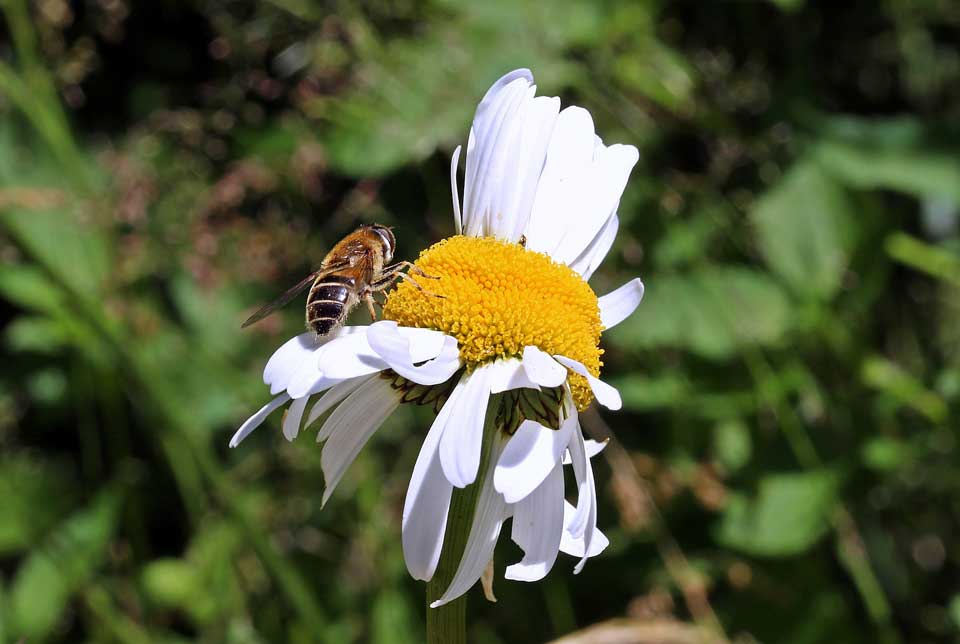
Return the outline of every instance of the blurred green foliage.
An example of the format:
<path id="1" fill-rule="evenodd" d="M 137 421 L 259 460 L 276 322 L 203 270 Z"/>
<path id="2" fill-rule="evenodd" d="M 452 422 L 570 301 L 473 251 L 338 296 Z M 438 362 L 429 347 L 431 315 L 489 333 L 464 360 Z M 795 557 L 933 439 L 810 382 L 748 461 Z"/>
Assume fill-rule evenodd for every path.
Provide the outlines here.
<path id="1" fill-rule="evenodd" d="M 297 306 L 244 333 L 237 326 L 247 312 L 309 271 L 331 243 L 363 220 L 395 225 L 404 258 L 452 232 L 448 162 L 453 145 L 465 142 L 473 108 L 490 81 L 514 66 L 532 67 L 542 90 L 590 108 L 605 141 L 637 144 L 642 157 L 621 204 L 621 235 L 593 284 L 602 293 L 639 273 L 649 289 L 638 313 L 605 336 L 605 374 L 623 392 L 625 410 L 584 421 L 597 433 L 608 423 L 617 439 L 598 468 L 602 526 L 613 545 L 575 578 L 566 559 L 539 585 L 496 582 L 497 605 L 471 595 L 471 642 L 541 642 L 593 624 L 657 626 L 676 641 L 811 642 L 951 642 L 960 635 L 960 475 L 957 453 L 960 368 L 960 4 L 946 0 L 831 3 L 794 0 L 711 3 L 666 0 L 487 3 L 276 0 L 268 2 L 3 0 L 0 61 L 0 642 L 419 642 L 423 626 L 422 585 L 407 578 L 398 542 L 402 496 L 430 415 L 403 407 L 364 452 L 321 513 L 319 453 L 314 441 L 283 442 L 275 418 L 234 452 L 225 448 L 230 432 L 267 397 L 258 373 L 271 351 L 302 324 Z M 519 551 L 504 540 L 497 555 L 498 573 Z"/>

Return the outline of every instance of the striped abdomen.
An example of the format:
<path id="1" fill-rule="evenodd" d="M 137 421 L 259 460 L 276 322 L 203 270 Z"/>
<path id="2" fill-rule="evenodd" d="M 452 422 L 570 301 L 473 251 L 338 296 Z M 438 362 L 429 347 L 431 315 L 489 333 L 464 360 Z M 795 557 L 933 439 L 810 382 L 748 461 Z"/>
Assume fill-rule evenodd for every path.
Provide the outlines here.
<path id="1" fill-rule="evenodd" d="M 353 277 L 335 274 L 326 276 L 312 286 L 307 299 L 306 314 L 307 326 L 319 336 L 324 336 L 343 323 L 350 311 L 357 302 L 356 289 L 356 282 Z"/>

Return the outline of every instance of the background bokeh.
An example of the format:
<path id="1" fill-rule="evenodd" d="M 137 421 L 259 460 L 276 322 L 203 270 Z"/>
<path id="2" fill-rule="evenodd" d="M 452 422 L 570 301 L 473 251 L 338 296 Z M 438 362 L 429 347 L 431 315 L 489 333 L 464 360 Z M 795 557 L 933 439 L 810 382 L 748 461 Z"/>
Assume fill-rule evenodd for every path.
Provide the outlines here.
<path id="1" fill-rule="evenodd" d="M 173 0 L 2 0 L 0 55 L 0 642 L 328 642 L 415 643 L 423 640 L 423 586 L 405 573 L 399 541 L 399 514 L 409 473 L 431 417 L 425 410 L 402 408 L 365 450 L 322 512 L 318 447 L 308 434 L 290 445 L 279 436 L 279 413 L 235 451 L 225 447 L 233 429 L 268 398 L 259 371 L 274 348 L 303 327 L 300 303 L 241 333 L 243 317 L 305 275 L 337 239 L 363 221 L 394 225 L 405 259 L 453 231 L 448 163 L 486 86 L 514 66 L 532 67 L 541 91 L 590 108 L 605 141 L 635 144 L 642 154 L 620 206 L 621 235 L 592 284 L 599 293 L 641 274 L 649 290 L 637 314 L 604 337 L 606 376 L 625 396 L 622 412 L 586 415 L 589 430 L 617 437 L 596 465 L 603 528 L 613 543 L 576 578 L 565 556 L 542 584 L 496 582 L 496 605 L 470 594 L 471 642 L 701 642 L 960 642 L 960 466 L 957 443 L 960 376 L 960 4 L 952 0 L 592 1 Z M 497 553 L 498 574 L 520 552 L 504 537 Z"/>

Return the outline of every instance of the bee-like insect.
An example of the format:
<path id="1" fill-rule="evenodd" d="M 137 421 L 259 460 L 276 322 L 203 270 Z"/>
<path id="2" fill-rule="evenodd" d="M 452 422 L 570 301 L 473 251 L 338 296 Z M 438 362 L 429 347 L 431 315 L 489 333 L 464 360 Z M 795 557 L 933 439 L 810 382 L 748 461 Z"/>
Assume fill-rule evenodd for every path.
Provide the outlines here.
<path id="1" fill-rule="evenodd" d="M 392 229 L 382 225 L 363 225 L 336 244 L 323 260 L 319 269 L 310 274 L 274 301 L 259 309 L 242 324 L 244 328 L 266 317 L 289 302 L 309 286 L 306 308 L 306 326 L 322 338 L 341 325 L 360 300 L 366 302 L 371 318 L 376 319 L 373 293 L 387 289 L 398 279 L 405 279 L 423 292 L 422 287 L 411 277 L 401 271 L 405 268 L 420 276 L 434 279 L 410 262 L 404 261 L 391 264 L 396 242 Z"/>

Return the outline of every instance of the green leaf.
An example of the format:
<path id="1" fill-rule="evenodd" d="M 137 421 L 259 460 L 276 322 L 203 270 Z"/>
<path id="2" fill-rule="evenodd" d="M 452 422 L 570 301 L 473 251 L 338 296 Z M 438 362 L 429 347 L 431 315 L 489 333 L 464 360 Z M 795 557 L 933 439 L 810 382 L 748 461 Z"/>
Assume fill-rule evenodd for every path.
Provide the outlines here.
<path id="1" fill-rule="evenodd" d="M 784 11 L 789 12 L 794 12 L 800 10 L 803 6 L 805 0 L 769 0 L 775 5 Z"/>
<path id="2" fill-rule="evenodd" d="M 19 265 L 0 266 L 0 295 L 23 308 L 49 314 L 61 312 L 63 307 L 63 298 L 59 289 L 40 269 L 31 266 Z"/>
<path id="3" fill-rule="evenodd" d="M 828 123 L 825 140 L 813 147 L 813 157 L 822 168 L 846 184 L 857 188 L 894 190 L 921 198 L 938 197 L 960 203 L 960 160 L 954 150 L 944 148 L 942 139 L 937 133 L 930 131 L 916 118 L 904 118 L 866 121 L 861 118 L 832 118 Z"/>
<path id="4" fill-rule="evenodd" d="M 783 179 L 756 202 L 751 214 L 757 233 L 759 246 L 768 264 L 786 283 L 802 296 L 827 300 L 840 289 L 843 274 L 848 264 L 855 239 L 855 223 L 854 208 L 848 195 L 836 181 L 810 161 L 799 161 Z"/>
<path id="5" fill-rule="evenodd" d="M 603 337 L 623 349 L 630 350 L 669 347 L 683 348 L 708 358 L 725 359 L 741 348 L 753 344 L 768 345 L 777 343 L 789 329 L 791 314 L 789 302 L 776 282 L 760 272 L 732 266 L 711 266 L 684 275 L 662 276 L 648 282 L 643 304 L 634 314 Z"/>
<path id="6" fill-rule="evenodd" d="M 95 299 L 110 272 L 110 256 L 109 245 L 102 228 L 86 222 L 81 223 L 78 213 L 65 210 L 8 210 L 0 212 L 0 219 L 7 229 L 28 252 L 49 268 L 52 274 L 79 294 Z"/>
<path id="7" fill-rule="evenodd" d="M 56 627 L 71 597 L 91 576 L 103 560 L 119 516 L 120 498 L 115 490 L 107 490 L 99 494 L 91 505 L 73 515 L 62 524 L 36 549 L 29 556 L 16 572 L 9 594 L 9 608 L 10 630 L 16 636 L 32 639 L 43 637 Z"/>
<path id="8" fill-rule="evenodd" d="M 960 594 L 954 594 L 951 599 L 948 606 L 948 611 L 955 628 L 960 630 Z"/>
<path id="9" fill-rule="evenodd" d="M 24 316 L 15 320 L 8 325 L 4 333 L 7 346 L 16 351 L 28 351 L 55 355 L 59 353 L 69 340 L 63 326 L 52 319 L 34 316 Z"/>
<path id="10" fill-rule="evenodd" d="M 62 517 L 75 499 L 70 490 L 75 488 L 76 483 L 70 475 L 68 463 L 51 460 L 40 460 L 26 454 L 6 454 L 0 461 L 0 554 L 16 553 L 33 545 L 39 537 Z"/>
<path id="11" fill-rule="evenodd" d="M 890 437 L 878 436 L 867 441 L 861 449 L 861 458 L 866 466 L 881 472 L 893 471 L 914 459 L 913 451 L 909 445 L 900 440 Z"/>
<path id="12" fill-rule="evenodd" d="M 235 568 L 235 555 L 242 541 L 233 524 L 218 521 L 209 524 L 197 533 L 190 545 L 184 558 L 163 558 L 152 561 L 145 567 L 141 576 L 141 584 L 145 595 L 153 602 L 165 608 L 181 610 L 199 625 L 207 624 L 220 617 L 232 614 L 242 605 L 243 599 Z"/>
<path id="13" fill-rule="evenodd" d="M 752 442 L 749 428 L 742 421 L 734 420 L 722 423 L 715 429 L 713 446 L 715 455 L 719 462 L 730 472 L 734 472 L 740 469 L 749 462 L 752 452 Z"/>
<path id="14" fill-rule="evenodd" d="M 732 495 L 723 517 L 714 532 L 715 539 L 724 546 L 757 556 L 779 557 L 800 554 L 816 543 L 829 527 L 829 515 L 837 501 L 838 481 L 835 474 L 826 470 L 814 470 L 802 473 L 768 475 L 761 480 L 757 496 L 751 499 L 741 494 Z"/>
<path id="15" fill-rule="evenodd" d="M 354 76 L 362 81 L 337 97 L 314 101 L 306 106 L 307 111 L 329 123 L 324 142 L 333 168 L 352 175 L 381 175 L 405 163 L 423 160 L 441 145 L 466 144 L 470 120 L 477 103 L 493 80 L 522 64 L 536 71 L 538 84 L 549 88 L 571 79 L 571 69 L 564 61 L 565 48 L 595 41 L 602 30 L 604 11 L 594 3 L 541 0 L 519 4 L 502 0 L 481 3 L 447 3 L 444 19 L 432 21 L 417 31 L 415 38 L 393 40 L 364 52 L 364 65 Z"/>
<path id="16" fill-rule="evenodd" d="M 189 562 L 178 559 L 160 559 L 152 562 L 144 568 L 141 579 L 145 592 L 151 600 L 163 606 L 170 607 L 181 607 L 198 598 L 203 585 L 201 578 L 197 575 L 197 571 Z"/>

